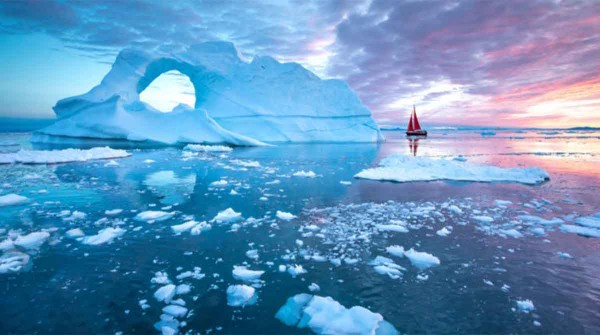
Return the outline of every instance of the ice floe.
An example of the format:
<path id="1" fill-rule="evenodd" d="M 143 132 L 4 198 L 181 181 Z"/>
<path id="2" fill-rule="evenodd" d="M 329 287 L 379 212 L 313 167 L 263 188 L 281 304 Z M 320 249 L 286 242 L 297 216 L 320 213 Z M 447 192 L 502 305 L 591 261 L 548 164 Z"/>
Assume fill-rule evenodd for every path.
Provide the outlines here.
<path id="1" fill-rule="evenodd" d="M 317 176 L 316 175 L 313 171 L 307 171 L 301 170 L 293 173 L 292 176 L 297 177 L 309 178 L 313 178 Z"/>
<path id="2" fill-rule="evenodd" d="M 527 184 L 537 184 L 549 180 L 549 176 L 547 172 L 539 168 L 505 168 L 494 166 L 478 165 L 450 160 L 430 158 L 428 157 L 415 157 L 403 155 L 392 155 L 381 160 L 378 167 L 363 170 L 355 175 L 356 178 L 387 181 L 404 182 L 447 180 L 483 182 L 513 182 Z"/>
<path id="3" fill-rule="evenodd" d="M 122 228 L 116 227 L 108 227 L 98 231 L 97 235 L 86 236 L 82 238 L 81 243 L 89 245 L 98 245 L 107 243 L 111 243 L 115 239 L 125 234 L 126 230 Z"/>
<path id="4" fill-rule="evenodd" d="M 80 162 L 101 159 L 122 158 L 130 156 L 132 155 L 124 150 L 114 149 L 107 147 L 95 147 L 97 148 L 85 149 L 44 150 L 21 150 L 15 153 L 0 153 L 0 164 L 12 164 L 16 163 L 31 164 L 53 164 L 73 162 Z"/>
<path id="5" fill-rule="evenodd" d="M 255 304 L 257 300 L 256 290 L 252 287 L 247 285 L 232 285 L 227 288 L 227 305 L 235 307 L 241 306 L 242 307 Z"/>
<path id="6" fill-rule="evenodd" d="M 240 212 L 235 212 L 232 208 L 228 208 L 224 210 L 219 212 L 211 221 L 219 223 L 223 223 L 237 221 L 241 219 L 242 217 Z"/>
<path id="7" fill-rule="evenodd" d="M 0 274 L 18 272 L 24 269 L 28 265 L 30 261 L 30 257 L 28 254 L 17 251 L 11 251 L 3 253 L 0 257 Z"/>
<path id="8" fill-rule="evenodd" d="M 28 202 L 29 200 L 28 198 L 20 195 L 14 194 L 6 194 L 8 195 L 4 195 L 0 196 L 0 207 L 9 206 L 14 206 L 23 204 Z"/>
<path id="9" fill-rule="evenodd" d="M 140 221 L 144 221 L 150 223 L 152 223 L 167 220 L 174 216 L 175 212 L 155 211 L 145 211 L 138 213 L 134 218 L 134 220 Z"/>
<path id="10" fill-rule="evenodd" d="M 275 317 L 288 326 L 294 326 L 300 328 L 307 328 L 318 334 L 369 334 L 386 335 L 399 334 L 393 325 L 383 319 L 381 314 L 372 312 L 364 307 L 358 306 L 347 308 L 330 297 L 325 297 L 307 294 L 298 294 L 288 299 L 284 305 L 276 313 Z"/>
<path id="11" fill-rule="evenodd" d="M 276 213 L 277 218 L 278 218 L 285 221 L 289 221 L 295 219 L 297 216 L 290 213 L 277 210 Z"/>
<path id="12" fill-rule="evenodd" d="M 42 231 L 40 232 L 33 232 L 26 235 L 22 235 L 18 237 L 13 243 L 15 245 L 30 250 L 35 249 L 39 249 L 46 241 L 50 236 L 49 232 Z"/>
<path id="13" fill-rule="evenodd" d="M 242 281 L 251 283 L 260 280 L 260 278 L 264 273 L 264 271 L 255 270 L 251 270 L 249 269 L 245 266 L 234 266 L 232 272 L 233 277 L 238 280 L 242 280 Z"/>
<path id="14" fill-rule="evenodd" d="M 528 299 L 523 299 L 525 300 L 519 300 L 515 303 L 517 303 L 517 308 L 521 311 L 527 313 L 528 313 L 534 310 L 535 309 L 534 305 L 532 301 Z"/>

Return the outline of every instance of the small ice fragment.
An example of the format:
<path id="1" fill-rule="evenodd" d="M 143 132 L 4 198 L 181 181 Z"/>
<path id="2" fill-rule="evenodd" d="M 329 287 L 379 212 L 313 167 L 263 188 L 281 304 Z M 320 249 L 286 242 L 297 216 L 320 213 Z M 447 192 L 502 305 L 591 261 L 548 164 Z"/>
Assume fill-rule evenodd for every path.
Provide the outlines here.
<path id="1" fill-rule="evenodd" d="M 386 250 L 388 253 L 394 256 L 400 257 L 404 257 L 405 250 L 404 249 L 402 246 L 394 245 L 387 247 Z"/>
<path id="2" fill-rule="evenodd" d="M 437 231 L 436 233 L 438 236 L 442 236 L 443 237 L 447 236 L 452 232 L 445 227 L 443 227 L 443 228 Z"/>
<path id="3" fill-rule="evenodd" d="M 433 266 L 436 266 L 440 264 L 440 260 L 436 257 L 431 254 L 424 252 L 418 252 L 411 248 L 410 250 L 404 252 L 404 256 L 408 258 L 411 262 L 413 266 L 417 267 L 418 269 L 423 270 Z"/>
<path id="4" fill-rule="evenodd" d="M 254 282 L 260 279 L 260 278 L 264 273 L 264 271 L 255 270 L 251 270 L 244 266 L 234 266 L 232 272 L 233 277 L 238 280 L 241 280 L 245 282 Z"/>
<path id="5" fill-rule="evenodd" d="M 84 244 L 93 245 L 98 245 L 112 242 L 116 238 L 122 236 L 127 230 L 120 228 L 107 227 L 99 231 L 96 235 L 86 236 L 80 241 Z"/>
<path id="6" fill-rule="evenodd" d="M 114 216 L 119 214 L 123 212 L 123 209 L 113 209 L 111 210 L 107 210 L 105 211 L 105 215 L 110 216 Z"/>
<path id="7" fill-rule="evenodd" d="M 380 231 L 387 231 L 396 232 L 405 233 L 409 232 L 408 228 L 402 225 L 392 224 L 380 224 L 375 227 Z"/>
<path id="8" fill-rule="evenodd" d="M 169 303 L 172 299 L 176 293 L 176 286 L 172 284 L 168 284 L 161 287 L 155 291 L 154 296 L 156 300 L 160 301 L 164 301 L 165 303 Z"/>
<path id="9" fill-rule="evenodd" d="M 171 315 L 176 318 L 185 316 L 187 314 L 188 310 L 188 309 L 182 306 L 176 305 L 170 305 L 163 307 L 162 312 Z"/>
<path id="10" fill-rule="evenodd" d="M 224 187 L 228 185 L 228 181 L 223 179 L 216 181 L 210 183 L 210 186 L 217 187 Z"/>
<path id="11" fill-rule="evenodd" d="M 557 255 L 562 258 L 568 259 L 572 259 L 573 258 L 569 253 L 563 252 L 557 252 Z"/>
<path id="12" fill-rule="evenodd" d="M 85 235 L 83 231 L 79 228 L 73 228 L 75 229 L 71 229 L 66 232 L 66 236 L 69 238 L 75 239 L 76 238 L 82 237 Z"/>
<path id="13" fill-rule="evenodd" d="M 166 220 L 174 216 L 175 212 L 153 211 L 145 211 L 138 213 L 134 218 L 134 220 L 140 221 L 144 221 L 150 223 L 162 221 Z"/>
<path id="14" fill-rule="evenodd" d="M 220 223 L 231 222 L 236 221 L 241 219 L 241 213 L 237 212 L 235 212 L 232 208 L 228 208 L 224 210 L 219 212 L 212 220 L 214 222 Z"/>
<path id="15" fill-rule="evenodd" d="M 47 232 L 42 231 L 38 232 L 33 232 L 23 236 L 19 236 L 13 243 L 17 246 L 27 249 L 31 250 L 40 248 L 44 243 L 51 235 Z"/>
<path id="16" fill-rule="evenodd" d="M 532 301 L 528 299 L 524 299 L 526 300 L 518 300 L 517 302 L 517 306 L 519 310 L 523 312 L 528 313 L 534 310 L 535 309 L 534 305 Z"/>
<path id="17" fill-rule="evenodd" d="M 252 250 L 248 250 L 246 253 L 246 255 L 247 257 L 252 259 L 255 260 L 259 258 L 258 251 L 259 250 L 254 249 Z"/>
<path id="18" fill-rule="evenodd" d="M 289 221 L 296 218 L 297 216 L 290 213 L 277 210 L 276 212 L 276 216 L 280 219 L 285 221 Z"/>
<path id="19" fill-rule="evenodd" d="M 287 271 L 291 276 L 295 278 L 296 276 L 307 273 L 307 271 L 300 265 L 290 265 L 292 266 L 288 266 Z"/>
<path id="20" fill-rule="evenodd" d="M 299 177 L 308 178 L 312 178 L 316 177 L 316 174 L 312 171 L 309 170 L 309 171 L 300 170 L 293 173 L 292 176 Z"/>
<path id="21" fill-rule="evenodd" d="M 245 285 L 232 285 L 227 288 L 227 304 L 234 307 L 241 306 L 252 305 L 256 303 L 257 297 L 255 293 L 255 288 Z"/>
<path id="22" fill-rule="evenodd" d="M 320 291 L 320 286 L 315 283 L 311 283 L 308 288 L 312 292 Z"/>
<path id="23" fill-rule="evenodd" d="M 173 232 L 178 234 L 189 230 L 196 226 L 198 223 L 197 221 L 191 220 L 180 224 L 171 226 L 171 228 Z"/>

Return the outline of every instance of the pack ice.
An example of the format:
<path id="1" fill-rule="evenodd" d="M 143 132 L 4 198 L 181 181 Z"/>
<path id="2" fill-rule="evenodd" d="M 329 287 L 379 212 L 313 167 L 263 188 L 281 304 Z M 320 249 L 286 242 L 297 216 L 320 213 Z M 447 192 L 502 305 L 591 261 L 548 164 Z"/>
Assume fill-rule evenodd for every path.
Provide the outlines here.
<path id="1" fill-rule="evenodd" d="M 323 80 L 297 63 L 280 63 L 269 56 L 257 56 L 250 62 L 243 60 L 233 44 L 226 42 L 207 42 L 192 46 L 179 53 L 151 53 L 130 49 L 123 50 L 117 57 L 110 71 L 98 85 L 85 94 L 60 100 L 54 107 L 58 121 L 36 133 L 33 140 L 37 142 L 54 141 L 53 137 L 47 135 L 109 139 L 124 139 L 134 141 L 151 141 L 169 144 L 180 143 L 222 143 L 236 145 L 261 145 L 267 142 L 370 142 L 382 140 L 382 136 L 369 111 L 345 82 L 338 80 Z M 171 70 L 176 70 L 189 77 L 196 92 L 195 109 L 180 104 L 169 113 L 163 113 L 140 101 L 139 95 L 160 75 Z"/>

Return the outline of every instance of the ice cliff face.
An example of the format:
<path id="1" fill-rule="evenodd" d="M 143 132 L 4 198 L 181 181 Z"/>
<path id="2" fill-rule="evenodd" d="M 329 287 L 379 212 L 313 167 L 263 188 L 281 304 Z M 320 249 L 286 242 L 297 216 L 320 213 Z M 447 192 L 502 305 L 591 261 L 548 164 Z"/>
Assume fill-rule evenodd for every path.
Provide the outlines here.
<path id="1" fill-rule="evenodd" d="M 37 139 L 42 140 L 48 135 L 141 141 L 153 141 L 170 144 L 179 143 L 226 143 L 236 145 L 260 145 L 266 142 L 370 142 L 382 140 L 382 136 L 369 111 L 345 82 L 338 80 L 323 80 L 296 63 L 280 63 L 269 57 L 257 57 L 250 63 L 243 61 L 233 44 L 225 42 L 210 42 L 192 46 L 183 53 L 152 55 L 141 51 L 126 49 L 119 54 L 112 68 L 99 85 L 85 94 L 60 100 L 54 108 L 58 120 L 52 125 L 38 132 Z M 190 78 L 196 93 L 196 103 L 194 111 L 180 104 L 170 113 L 161 113 L 139 100 L 139 94 L 158 76 L 170 70 L 177 70 Z"/>

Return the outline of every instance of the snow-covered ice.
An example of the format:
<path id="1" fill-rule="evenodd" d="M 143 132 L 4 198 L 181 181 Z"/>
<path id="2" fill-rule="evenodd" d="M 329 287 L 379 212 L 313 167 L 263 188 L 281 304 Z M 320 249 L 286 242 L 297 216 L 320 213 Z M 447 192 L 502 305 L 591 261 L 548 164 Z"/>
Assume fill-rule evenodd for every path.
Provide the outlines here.
<path id="1" fill-rule="evenodd" d="M 358 306 L 347 308 L 336 301 L 333 298 L 307 294 L 299 294 L 289 298 L 283 306 L 276 313 L 275 317 L 288 326 L 294 326 L 300 328 L 308 328 L 317 334 L 337 334 L 341 335 L 348 334 L 371 334 L 384 335 L 399 334 L 393 325 L 384 320 L 381 314 L 372 312 L 364 307 Z"/>
<path id="2" fill-rule="evenodd" d="M 404 182 L 447 180 L 482 182 L 513 182 L 527 184 L 538 184 L 550 179 L 547 172 L 539 168 L 503 168 L 495 166 L 478 165 L 450 160 L 425 157 L 415 157 L 403 155 L 391 155 L 381 160 L 378 167 L 363 170 L 354 176 L 357 178 L 388 181 Z"/>
<path id="3" fill-rule="evenodd" d="M 73 162 L 82 162 L 92 160 L 118 158 L 122 158 L 130 156 L 132 155 L 124 150 L 114 149 L 107 147 L 96 147 L 89 149 L 75 149 L 53 150 L 21 150 L 15 153 L 0 153 L 0 164 L 13 164 L 17 163 L 30 164 L 53 164 Z"/>

